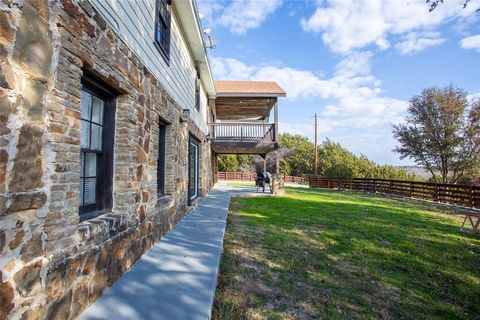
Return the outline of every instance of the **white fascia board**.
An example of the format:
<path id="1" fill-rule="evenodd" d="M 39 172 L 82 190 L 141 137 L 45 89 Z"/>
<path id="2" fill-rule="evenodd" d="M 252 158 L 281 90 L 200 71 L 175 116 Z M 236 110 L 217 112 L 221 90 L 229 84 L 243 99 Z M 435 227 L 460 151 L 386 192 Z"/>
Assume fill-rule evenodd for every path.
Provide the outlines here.
<path id="1" fill-rule="evenodd" d="M 197 9 L 194 0 L 182 0 L 178 1 L 173 1 L 175 11 L 179 18 L 182 27 L 190 47 L 191 52 L 195 61 L 200 62 L 198 66 L 201 80 L 208 96 L 215 96 L 215 87 L 208 57 L 204 43 L 203 34 L 201 27 Z"/>
<path id="2" fill-rule="evenodd" d="M 251 98 L 269 98 L 282 97 L 286 97 L 286 93 L 217 93 L 216 98 L 227 97 Z"/>

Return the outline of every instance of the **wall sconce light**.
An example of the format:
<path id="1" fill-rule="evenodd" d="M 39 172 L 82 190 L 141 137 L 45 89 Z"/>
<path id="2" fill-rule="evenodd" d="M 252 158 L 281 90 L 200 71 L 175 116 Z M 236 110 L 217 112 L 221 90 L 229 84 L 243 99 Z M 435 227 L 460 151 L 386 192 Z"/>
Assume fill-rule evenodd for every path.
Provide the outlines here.
<path id="1" fill-rule="evenodd" d="M 181 123 L 186 122 L 190 119 L 190 110 L 188 109 L 183 109 L 182 113 L 180 117 L 180 121 Z"/>
<path id="2" fill-rule="evenodd" d="M 205 142 L 207 142 L 211 140 L 211 136 L 210 133 L 208 133 L 205 138 Z"/>

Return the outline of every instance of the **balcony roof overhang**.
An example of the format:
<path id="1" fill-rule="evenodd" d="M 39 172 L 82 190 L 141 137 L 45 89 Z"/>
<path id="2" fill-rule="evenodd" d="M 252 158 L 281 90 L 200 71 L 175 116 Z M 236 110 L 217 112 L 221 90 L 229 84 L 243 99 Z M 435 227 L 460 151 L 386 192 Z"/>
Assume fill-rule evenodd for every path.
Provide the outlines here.
<path id="1" fill-rule="evenodd" d="M 215 106 L 217 120 L 228 120 L 232 121 L 239 120 L 262 120 L 267 119 L 273 106 L 275 105 L 278 97 L 286 97 L 285 91 L 275 82 L 251 81 L 215 81 L 216 93 Z"/>

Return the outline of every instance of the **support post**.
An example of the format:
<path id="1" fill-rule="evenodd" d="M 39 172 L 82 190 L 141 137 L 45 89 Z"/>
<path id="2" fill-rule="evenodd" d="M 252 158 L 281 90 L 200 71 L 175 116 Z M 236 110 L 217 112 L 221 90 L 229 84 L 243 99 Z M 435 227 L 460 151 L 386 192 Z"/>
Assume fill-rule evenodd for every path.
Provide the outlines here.
<path id="1" fill-rule="evenodd" d="M 278 143 L 278 102 L 276 101 L 274 105 L 274 139 L 275 143 Z"/>
<path id="2" fill-rule="evenodd" d="M 263 156 L 263 163 L 264 161 L 263 166 L 263 171 L 266 172 L 267 166 L 267 158 L 266 160 L 267 155 L 265 153 Z"/>

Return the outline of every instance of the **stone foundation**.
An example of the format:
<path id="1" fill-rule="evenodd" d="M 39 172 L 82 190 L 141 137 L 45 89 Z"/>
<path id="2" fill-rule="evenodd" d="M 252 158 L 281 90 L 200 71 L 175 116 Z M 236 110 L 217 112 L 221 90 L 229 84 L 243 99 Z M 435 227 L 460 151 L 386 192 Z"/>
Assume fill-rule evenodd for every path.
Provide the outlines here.
<path id="1" fill-rule="evenodd" d="M 190 133 L 201 141 L 201 167 L 200 196 L 206 195 L 212 185 L 212 155 L 204 134 L 193 122 L 179 123 L 181 108 L 128 47 L 115 34 L 87 1 L 53 0 L 8 1 L 0 3 L 0 302 L 0 319 L 73 319 L 115 282 L 147 250 L 188 213 L 187 196 L 188 178 L 188 140 Z M 80 96 L 82 75 L 87 72 L 120 94 L 116 100 L 113 195 L 113 211 L 84 222 L 79 221 Z M 159 197 L 157 191 L 158 122 L 167 122 L 166 195 Z"/>

